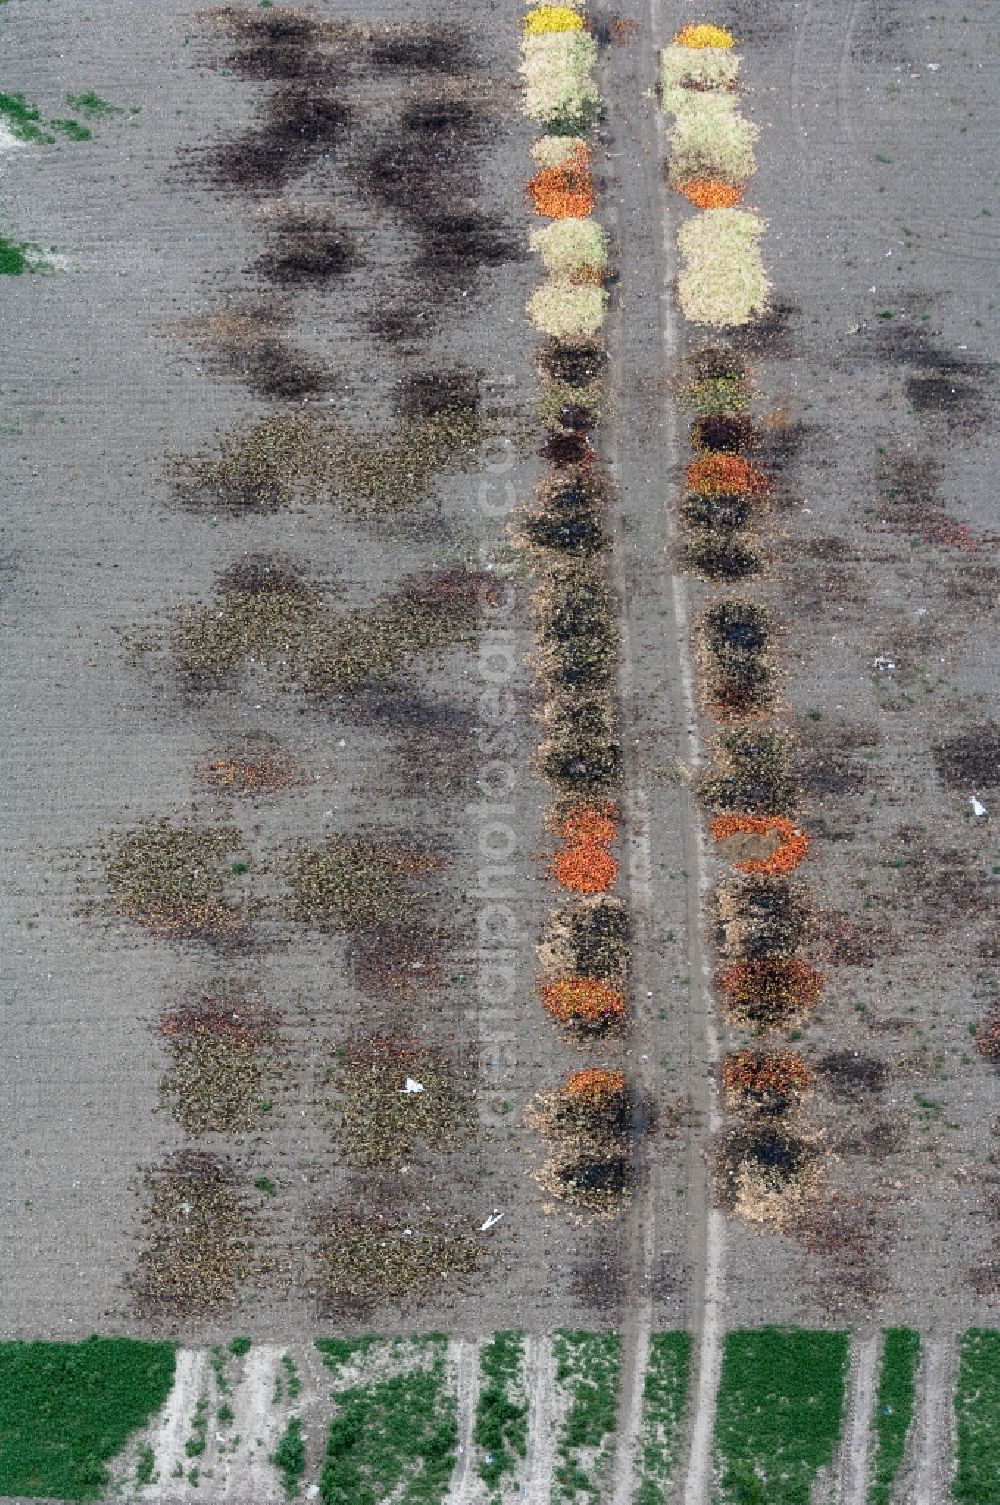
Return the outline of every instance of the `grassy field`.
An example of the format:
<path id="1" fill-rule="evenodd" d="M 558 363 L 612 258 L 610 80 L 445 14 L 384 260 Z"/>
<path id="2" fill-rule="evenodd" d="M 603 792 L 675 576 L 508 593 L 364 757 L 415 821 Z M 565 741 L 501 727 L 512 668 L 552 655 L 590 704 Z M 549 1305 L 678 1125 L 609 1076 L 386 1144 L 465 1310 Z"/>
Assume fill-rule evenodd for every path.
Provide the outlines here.
<path id="1" fill-rule="evenodd" d="M 668 1498 L 665 1492 L 674 1472 L 680 1441 L 680 1431 L 688 1394 L 691 1348 L 691 1335 L 680 1331 L 653 1334 L 643 1392 L 643 1421 L 641 1463 L 641 1481 L 637 1505 L 659 1505 Z"/>
<path id="2" fill-rule="evenodd" d="M 91 1338 L 81 1343 L 17 1342 L 0 1344 L 0 1496 L 34 1495 L 70 1500 L 97 1498 L 108 1477 L 105 1465 L 123 1446 L 132 1432 L 143 1425 L 164 1404 L 173 1382 L 175 1362 L 174 1344 Z"/>
<path id="3" fill-rule="evenodd" d="M 601 1499 L 602 1475 L 609 1458 L 617 1423 L 617 1407 L 621 1341 L 618 1334 L 560 1330 L 555 1334 L 556 1386 L 569 1400 L 562 1428 L 556 1437 L 556 1462 L 552 1500 L 560 1505 L 576 1505 Z"/>
<path id="4" fill-rule="evenodd" d="M 920 1361 L 921 1345 L 919 1334 L 911 1328 L 898 1327 L 886 1329 L 874 1421 L 874 1464 L 868 1505 L 889 1505 L 894 1484 L 904 1457 L 907 1438 L 912 1420 L 916 1390 L 916 1375 Z"/>
<path id="5" fill-rule="evenodd" d="M 955 1401 L 958 1427 L 958 1452 L 957 1469 L 952 1488 L 953 1499 L 963 1505 L 1000 1505 L 1000 1331 L 972 1327 L 961 1336 L 959 1344 L 959 1367 Z"/>
<path id="6" fill-rule="evenodd" d="M 507 1477 L 515 1476 L 519 1461 L 525 1457 L 527 1449 L 528 1403 L 524 1387 L 524 1334 L 517 1331 L 499 1331 L 482 1349 L 480 1359 L 482 1385 L 476 1406 L 474 1440 L 477 1451 L 477 1472 L 487 1486 L 493 1490 Z"/>
<path id="7" fill-rule="evenodd" d="M 337 1393 L 337 1413 L 330 1428 L 319 1485 L 323 1505 L 372 1505 L 390 1497 L 400 1505 L 437 1505 L 445 1496 L 456 1458 L 458 1438 L 456 1397 L 447 1384 L 446 1365 L 447 1340 L 436 1334 L 422 1340 L 427 1352 L 427 1365 L 387 1379 L 358 1384 Z"/>
<path id="8" fill-rule="evenodd" d="M 831 1462 L 841 1433 L 848 1354 L 848 1333 L 835 1331 L 814 1331 L 767 1327 L 732 1332 L 727 1337 L 718 1395 L 715 1439 L 717 1468 L 727 1503 L 744 1505 L 810 1505 L 813 1486 L 821 1470 Z"/>

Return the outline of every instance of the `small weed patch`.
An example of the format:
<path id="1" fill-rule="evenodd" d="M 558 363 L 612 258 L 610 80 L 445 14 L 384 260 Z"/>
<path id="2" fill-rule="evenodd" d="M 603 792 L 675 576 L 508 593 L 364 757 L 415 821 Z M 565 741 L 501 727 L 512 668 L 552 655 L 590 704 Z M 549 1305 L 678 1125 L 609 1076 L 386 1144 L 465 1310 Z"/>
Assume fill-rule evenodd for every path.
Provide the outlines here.
<path id="1" fill-rule="evenodd" d="M 243 841 L 235 829 L 224 827 L 177 826 L 165 819 L 126 832 L 103 852 L 107 882 L 116 908 L 122 915 L 147 929 L 151 934 L 177 940 L 201 940 L 217 945 L 236 944 L 246 939 L 248 919 L 246 907 L 239 907 L 230 900 L 228 877 L 231 867 L 231 854 L 239 850 Z"/>
<path id="2" fill-rule="evenodd" d="M 280 1069 L 279 1017 L 255 999 L 245 997 L 223 985 L 213 993 L 188 998 L 178 1009 L 164 1013 L 158 1029 L 172 1052 L 173 1064 L 160 1087 L 174 1114 L 187 1133 L 197 1136 L 207 1132 L 248 1132 L 257 1125 L 265 1079 Z"/>
<path id="3" fill-rule="evenodd" d="M 91 117 L 107 117 L 124 113 L 123 108 L 115 105 L 99 96 L 93 89 L 75 95 L 70 93 L 65 94 L 65 102 L 71 109 Z"/>
<path id="4" fill-rule="evenodd" d="M 814 1481 L 832 1459 L 841 1433 L 848 1354 L 848 1334 L 837 1331 L 809 1331 L 768 1327 L 730 1333 L 726 1340 L 718 1394 L 715 1439 L 717 1467 L 727 1502 L 766 1500 L 769 1505 L 809 1505 Z"/>
<path id="5" fill-rule="evenodd" d="M 9 94 L 0 92 L 0 118 L 12 135 L 23 141 L 35 143 L 52 144 L 55 138 L 43 128 L 42 117 L 38 109 L 29 105 L 23 93 Z"/>
<path id="6" fill-rule="evenodd" d="M 147 1242 L 131 1280 L 136 1307 L 142 1315 L 179 1319 L 218 1310 L 232 1302 L 241 1281 L 249 1274 L 252 1228 L 237 1185 L 236 1171 L 227 1157 L 183 1149 L 145 1177 L 151 1201 L 144 1220 L 148 1229 Z"/>
<path id="7" fill-rule="evenodd" d="M 396 1165 L 408 1162 L 423 1149 L 442 1150 L 467 1135 L 470 1131 L 475 1073 L 468 1062 L 464 1068 L 438 1048 L 423 1045 L 414 1039 L 375 1036 L 348 1048 L 336 1077 L 341 1113 L 340 1141 L 345 1159 L 354 1165 Z"/>
<path id="8" fill-rule="evenodd" d="M 894 1485 L 902 1463 L 913 1414 L 916 1391 L 916 1375 L 920 1360 L 921 1342 L 919 1334 L 911 1328 L 895 1327 L 886 1330 L 874 1416 L 875 1441 L 873 1475 L 868 1497 L 868 1505 L 891 1505 Z"/>
<path id="9" fill-rule="evenodd" d="M 635 1505 L 665 1505 L 679 1454 L 690 1375 L 691 1336 L 683 1332 L 652 1333 L 643 1392 L 643 1412 L 641 1442 L 641 1481 Z"/>
<path id="10" fill-rule="evenodd" d="M 446 1340 L 435 1335 L 427 1341 L 429 1365 L 378 1383 L 356 1386 L 336 1393 L 338 1411 L 330 1427 L 319 1485 L 322 1505 L 356 1505 L 390 1498 L 399 1505 L 439 1505 L 445 1498 L 457 1454 L 458 1438 L 457 1403 L 446 1376 Z"/>
<path id="11" fill-rule="evenodd" d="M 433 1294 L 439 1300 L 446 1283 L 456 1290 L 462 1276 L 473 1273 L 480 1263 L 482 1246 L 464 1226 L 430 1222 L 421 1229 L 390 1225 L 383 1217 L 337 1216 L 319 1226 L 318 1291 L 323 1311 L 332 1315 L 357 1315 L 382 1306 L 404 1306 L 409 1311 Z"/>
<path id="12" fill-rule="evenodd" d="M 477 1401 L 473 1439 L 477 1451 L 476 1471 L 489 1490 L 494 1490 L 506 1478 L 516 1478 L 519 1460 L 526 1458 L 529 1407 L 523 1371 L 525 1351 L 524 1334 L 519 1331 L 498 1331 L 480 1350 L 481 1387 Z"/>
<path id="13" fill-rule="evenodd" d="M 172 1343 L 93 1337 L 81 1343 L 9 1342 L 0 1344 L 0 1494 L 7 1496 L 36 1496 L 67 1500 L 96 1499 L 108 1482 L 107 1462 L 123 1448 L 132 1433 L 147 1423 L 165 1404 L 174 1380 L 175 1349 Z"/>
<path id="14" fill-rule="evenodd" d="M 39 248 L 27 242 L 15 242 L 0 235 L 0 275 L 20 275 L 26 272 L 41 272 L 51 269 L 40 254 Z"/>
<path id="15" fill-rule="evenodd" d="M 957 1470 L 952 1485 L 952 1498 L 960 1505 L 997 1505 L 1000 1500 L 1000 1331 L 970 1327 L 959 1338 L 959 1361 L 955 1400 L 958 1433 Z"/>
<path id="16" fill-rule="evenodd" d="M 618 1334 L 560 1329 L 554 1336 L 557 1390 L 568 1396 L 569 1406 L 555 1444 L 556 1456 L 552 1496 L 553 1505 L 581 1505 L 601 1499 L 612 1454 L 617 1422 L 617 1396 L 622 1345 Z"/>
<path id="17" fill-rule="evenodd" d="M 276 793 L 306 782 L 292 754 L 274 739 L 258 734 L 213 752 L 196 770 L 196 776 L 217 794 L 238 798 L 255 798 Z"/>
<path id="18" fill-rule="evenodd" d="M 358 837 L 335 836 L 318 848 L 302 848 L 289 875 L 292 891 L 291 914 L 299 922 L 349 933 L 393 924 L 415 907 L 419 897 L 408 880 L 431 872 L 441 865 L 441 860 L 418 848 L 389 840 L 369 840 Z"/>
<path id="19" fill-rule="evenodd" d="M 316 415 L 297 415 L 267 418 L 249 430 L 225 437 L 213 451 L 189 457 L 175 457 L 170 466 L 181 500 L 191 508 L 241 512 L 282 510 L 295 502 L 336 504 L 348 511 L 374 513 L 396 511 L 427 502 L 436 475 L 457 471 L 476 458 L 487 432 L 476 412 L 464 406 L 454 410 L 444 409 L 428 418 L 404 420 L 383 432 L 360 434 Z"/>

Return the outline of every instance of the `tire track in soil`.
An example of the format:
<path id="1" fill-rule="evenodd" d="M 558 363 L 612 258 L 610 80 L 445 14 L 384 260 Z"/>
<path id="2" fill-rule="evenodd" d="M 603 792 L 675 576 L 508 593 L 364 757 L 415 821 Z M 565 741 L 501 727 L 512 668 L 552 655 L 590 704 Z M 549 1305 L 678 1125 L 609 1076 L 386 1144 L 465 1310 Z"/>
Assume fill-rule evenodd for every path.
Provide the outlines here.
<path id="1" fill-rule="evenodd" d="M 282 1500 L 284 1496 L 277 1472 L 269 1460 L 276 1447 L 290 1411 L 273 1405 L 275 1383 L 281 1372 L 281 1358 L 285 1350 L 279 1347 L 254 1344 L 245 1360 L 242 1379 L 235 1389 L 232 1400 L 235 1417 L 229 1431 L 241 1439 L 239 1448 L 226 1462 L 226 1481 L 221 1497 L 231 1502 L 254 1501 L 261 1505 Z M 290 1408 L 297 1415 L 298 1406 Z"/>
<path id="2" fill-rule="evenodd" d="M 471 1472 L 475 1413 L 479 1389 L 479 1346 L 476 1341 L 464 1339 L 451 1339 L 448 1345 L 448 1357 L 455 1370 L 457 1394 L 458 1456 L 447 1498 L 454 1505 L 466 1505 L 479 1492 Z"/>
<path id="3" fill-rule="evenodd" d="M 713 1435 L 724 1326 L 726 1224 L 724 1214 L 712 1205 L 708 1148 L 723 1123 L 715 1083 L 720 1052 L 708 958 L 702 943 L 702 924 L 709 884 L 701 820 L 691 793 L 685 794 L 683 863 L 688 876 L 687 923 L 689 974 L 688 1088 L 691 1125 L 687 1148 L 687 1192 L 689 1285 L 686 1309 L 696 1355 L 694 1404 L 688 1404 L 686 1453 L 682 1474 L 684 1505 L 705 1505 L 710 1491 Z M 646 160 L 659 231 L 657 235 L 659 308 L 664 369 L 670 370 L 677 360 L 679 341 L 672 289 L 676 273 L 672 218 L 659 165 L 667 158 L 666 125 L 662 110 L 650 106 L 651 151 Z M 687 584 L 682 574 L 672 575 L 669 588 L 674 624 L 676 672 L 680 681 L 689 767 L 698 768 L 702 759 L 695 700 Z M 654 58 L 669 39 L 663 15 L 663 0 L 647 0 Z M 677 473 L 676 442 L 667 445 L 665 474 Z M 676 520 L 666 501 L 668 540 L 676 541 Z M 701 1137 L 693 1131 L 700 1124 Z"/>
<path id="4" fill-rule="evenodd" d="M 655 995 L 654 977 L 647 974 L 647 953 L 655 932 L 649 794 L 642 786 L 629 715 L 636 695 L 627 607 L 620 614 L 621 650 L 618 686 L 626 770 L 623 826 L 627 834 L 627 890 L 633 937 L 632 994 L 635 1018 L 626 1058 L 627 1074 L 639 1101 L 646 1101 L 651 1087 L 642 1045 L 648 1043 L 653 1011 L 647 1000 Z M 629 1505 L 635 1491 L 635 1465 L 641 1431 L 644 1376 L 648 1362 L 652 1321 L 652 1281 L 659 1182 L 656 1161 L 649 1157 L 639 1167 L 638 1182 L 628 1214 L 624 1243 L 626 1271 L 619 1399 L 617 1421 L 614 1505 Z M 619 308 L 611 324 L 612 388 L 621 406 L 621 417 L 609 425 L 608 466 L 618 484 L 620 500 L 624 506 L 629 480 L 626 461 L 630 398 L 625 379 L 626 314 Z M 619 602 L 627 601 L 620 548 L 612 549 L 610 574 Z M 622 216 L 610 205 L 600 216 L 610 234 L 622 242 Z M 653 55 L 648 17 L 638 44 L 644 59 Z M 626 152 L 634 136 L 634 121 L 610 122 L 621 125 Z M 642 97 L 634 82 L 631 92 L 626 88 L 623 95 L 632 104 Z"/>
<path id="5" fill-rule="evenodd" d="M 624 95 L 639 117 L 620 122 L 624 139 L 618 156 L 624 164 L 634 150 L 641 160 L 635 180 L 621 167 L 622 188 L 633 187 L 641 202 L 632 209 L 652 241 L 656 277 L 645 309 L 641 297 L 629 298 L 613 327 L 614 386 L 621 410 L 611 439 L 622 496 L 641 498 L 648 453 L 633 475 L 629 460 L 629 435 L 641 421 L 645 396 L 640 383 L 625 379 L 629 334 L 641 340 L 655 308 L 660 373 L 671 370 L 677 359 L 679 341 L 672 292 L 674 265 L 672 232 L 661 167 L 666 158 L 665 126 L 653 101 L 648 68 L 656 69 L 659 49 L 668 40 L 659 0 L 645 0 L 636 44 L 642 75 Z M 688 1220 L 689 1324 L 699 1336 L 699 1400 L 690 1434 L 686 1500 L 696 1505 L 706 1496 L 720 1346 L 724 1235 L 724 1219 L 711 1208 L 704 1137 L 691 1131 L 687 1146 L 685 1199 Z M 642 1426 L 642 1394 L 653 1318 L 652 1297 L 656 1221 L 661 1189 L 656 1162 L 647 1166 L 630 1210 L 616 1482 L 613 1505 L 628 1505 L 635 1492 L 635 1465 Z M 706 883 L 701 823 L 690 794 L 683 794 L 680 859 L 687 874 L 686 927 L 688 946 L 688 1091 L 692 1122 L 714 1133 L 721 1122 L 714 1099 L 714 1069 L 719 1053 L 713 1018 L 709 976 L 701 942 L 701 922 Z M 698 764 L 700 755 L 693 689 L 686 583 L 662 558 L 653 583 L 662 605 L 661 676 L 676 715 L 685 725 L 687 762 Z M 638 775 L 634 735 L 625 739 L 628 769 L 629 897 L 638 941 L 648 941 L 653 934 L 654 904 L 649 826 L 650 801 Z M 651 958 L 635 947 L 634 990 L 636 1016 L 628 1070 L 640 1092 L 650 1084 L 642 1046 L 650 1043 L 654 1009 L 646 998 L 664 992 L 662 976 L 643 975 Z M 661 412 L 657 457 L 660 475 L 674 476 L 679 463 L 672 411 Z M 627 713 L 633 679 L 628 613 L 622 623 L 621 704 Z M 613 584 L 624 601 L 621 549 L 612 555 Z M 669 504 L 663 498 L 668 549 L 677 535 Z M 601 216 L 612 230 L 621 229 L 621 217 L 608 211 Z"/>
<path id="6" fill-rule="evenodd" d="M 837 72 L 836 91 L 836 111 L 837 121 L 844 136 L 844 146 L 853 147 L 855 134 L 850 109 L 851 84 L 856 76 L 852 59 L 852 48 L 860 8 L 861 0 L 853 0 L 846 21 Z"/>
<path id="7" fill-rule="evenodd" d="M 320 1352 L 312 1342 L 306 1342 L 292 1350 L 299 1373 L 301 1388 L 296 1410 L 303 1420 L 306 1457 L 306 1466 L 303 1478 L 303 1489 L 308 1488 L 309 1481 L 318 1481 L 325 1457 L 327 1433 L 337 1405 L 331 1396 L 336 1377 L 323 1361 Z"/>
<path id="8" fill-rule="evenodd" d="M 843 1505 L 867 1505 L 871 1430 L 880 1344 L 880 1336 L 877 1332 L 866 1336 L 855 1334 L 852 1343 L 850 1371 L 849 1402 L 844 1438 L 841 1450 L 839 1498 Z"/>
<path id="9" fill-rule="evenodd" d="M 806 0 L 804 12 L 795 24 L 796 34 L 789 77 L 789 111 L 791 124 L 799 155 L 804 163 L 809 159 L 806 144 L 808 133 L 802 118 L 802 70 L 808 30 L 812 12 L 812 0 Z"/>
<path id="10" fill-rule="evenodd" d="M 527 1444 L 524 1473 L 524 1485 L 519 1498 L 526 1505 L 549 1505 L 554 1471 L 554 1435 L 555 1361 L 550 1334 L 527 1335 L 525 1342 L 526 1368 L 526 1391 L 530 1398 Z"/>
<path id="11" fill-rule="evenodd" d="M 938 1505 L 949 1498 L 952 1467 L 953 1433 L 954 1348 L 952 1336 L 939 1334 L 927 1334 L 925 1341 L 920 1391 L 919 1424 L 916 1455 L 917 1463 L 912 1505 Z"/>
<path id="12" fill-rule="evenodd" d="M 207 1369 L 207 1353 L 203 1350 L 181 1348 L 177 1352 L 174 1383 L 155 1429 L 150 1435 L 149 1445 L 154 1452 L 154 1469 L 159 1476 L 157 1482 L 141 1489 L 138 1493 L 143 1500 L 164 1500 L 183 1494 L 196 1494 L 174 1479 L 174 1471 L 179 1463 L 184 1473 L 191 1464 L 184 1447 L 198 1400 L 204 1388 Z"/>

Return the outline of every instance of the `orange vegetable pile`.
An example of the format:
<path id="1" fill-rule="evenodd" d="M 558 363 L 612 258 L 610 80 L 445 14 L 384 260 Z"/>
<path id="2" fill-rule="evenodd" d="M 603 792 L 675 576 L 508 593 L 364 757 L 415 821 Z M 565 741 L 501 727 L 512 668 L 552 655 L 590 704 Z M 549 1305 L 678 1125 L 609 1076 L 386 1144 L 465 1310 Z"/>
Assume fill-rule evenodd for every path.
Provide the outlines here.
<path id="1" fill-rule="evenodd" d="M 559 165 L 543 169 L 528 183 L 528 192 L 537 213 L 552 218 L 584 218 L 591 214 L 596 199 L 590 171 L 590 155 L 585 147 L 577 147 L 569 158 Z"/>
<path id="2" fill-rule="evenodd" d="M 762 1052 L 744 1049 L 730 1054 L 724 1063 L 722 1077 L 724 1086 L 729 1092 L 754 1096 L 772 1096 L 780 1098 L 799 1097 L 811 1089 L 815 1081 L 815 1074 L 799 1054 L 790 1051 Z"/>
<path id="3" fill-rule="evenodd" d="M 561 833 L 566 844 L 553 859 L 551 873 L 561 886 L 573 892 L 588 894 L 606 892 L 614 885 L 618 874 L 618 864 L 609 849 L 616 834 L 613 804 L 580 806 L 562 821 Z"/>
<path id="4" fill-rule="evenodd" d="M 689 23 L 676 33 L 673 40 L 676 45 L 697 49 L 712 48 L 726 50 L 733 48 L 735 39 L 728 29 L 707 23 Z"/>
<path id="5" fill-rule="evenodd" d="M 599 1107 L 625 1093 L 626 1082 L 624 1072 L 597 1068 L 588 1068 L 569 1075 L 561 1090 L 563 1095 L 574 1102 Z"/>
<path id="6" fill-rule="evenodd" d="M 596 979 L 577 977 L 566 977 L 542 985 L 542 1001 L 546 1010 L 557 1022 L 593 1029 L 599 1029 L 622 1021 L 626 1017 L 627 1007 L 625 995 L 620 991 Z"/>
<path id="7" fill-rule="evenodd" d="M 768 858 L 750 858 L 736 862 L 732 865 L 742 872 L 779 874 L 792 872 L 807 854 L 809 843 L 806 833 L 787 818 L 745 815 L 725 815 L 714 819 L 710 828 L 716 840 L 724 840 L 738 834 L 767 836 L 773 834 L 779 836 L 781 844 Z"/>
<path id="8" fill-rule="evenodd" d="M 712 452 L 687 464 L 685 473 L 688 488 L 702 496 L 738 495 L 763 496 L 771 490 L 771 478 L 754 468 L 749 461 L 738 455 Z"/>
<path id="9" fill-rule="evenodd" d="M 819 998 L 824 980 L 824 975 L 804 961 L 793 958 L 767 958 L 736 963 L 716 977 L 716 986 L 734 1012 L 747 1014 L 760 1023 L 778 1022 L 814 1006 Z"/>
<path id="10" fill-rule="evenodd" d="M 611 802 L 605 802 L 599 805 L 581 805 L 565 817 L 560 828 L 564 840 L 572 844 L 589 840 L 609 847 L 617 835 L 615 820 L 618 808 Z"/>
<path id="11" fill-rule="evenodd" d="M 707 209 L 734 207 L 740 202 L 745 191 L 744 187 L 730 184 L 718 179 L 702 178 L 692 178 L 672 182 L 672 186 L 698 208 Z"/>
<path id="12" fill-rule="evenodd" d="M 976 1031 L 975 1045 L 978 1052 L 991 1061 L 1000 1062 L 1000 1009 L 994 1008 L 980 1023 Z"/>

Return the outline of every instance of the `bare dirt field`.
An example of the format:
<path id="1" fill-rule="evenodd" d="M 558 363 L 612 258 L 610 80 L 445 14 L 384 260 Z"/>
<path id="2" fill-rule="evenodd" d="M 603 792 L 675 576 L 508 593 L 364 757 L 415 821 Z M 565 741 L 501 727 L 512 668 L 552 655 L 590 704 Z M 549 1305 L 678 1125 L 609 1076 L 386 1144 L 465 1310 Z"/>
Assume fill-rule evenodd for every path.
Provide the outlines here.
<path id="1" fill-rule="evenodd" d="M 770 1326 L 852 1332 L 836 1457 L 817 1472 L 812 1499 L 867 1502 L 882 1329 L 914 1328 L 923 1340 L 912 1431 L 891 1501 L 949 1498 L 957 1335 L 995 1326 L 1000 1284 L 997 926 L 1000 713 L 997 709 L 997 75 L 1000 27 L 988 3 L 734 0 L 688 14 L 658 0 L 587 15 L 602 110 L 586 129 L 597 221 L 608 231 L 607 315 L 584 376 L 565 380 L 574 341 L 545 341 L 524 312 L 542 277 L 526 183 L 539 169 L 520 76 L 523 6 L 450 3 L 211 7 L 0 0 L 4 99 L 23 94 L 42 126 L 0 134 L 0 236 L 41 268 L 3 277 L 1 604 L 4 616 L 2 1071 L 3 1227 L 0 1339 L 157 1338 L 182 1344 L 174 1395 L 147 1431 L 158 1473 L 136 1499 L 282 1499 L 269 1458 L 292 1414 L 306 1418 L 305 1481 L 320 1477 L 331 1384 L 353 1397 L 401 1364 L 455 1397 L 453 1500 L 737 1500 L 725 1463 L 727 1333 Z M 721 333 L 682 316 L 677 235 L 693 207 L 670 186 L 657 54 L 688 21 L 729 28 L 737 42 L 742 113 L 759 129 L 747 202 L 766 222 L 767 311 Z M 709 580 L 688 551 L 693 459 L 715 450 L 684 395 L 723 356 L 751 394 L 732 431 L 769 487 L 744 578 Z M 524 1458 L 494 1496 L 475 1441 L 489 1339 L 523 1331 Z M 235 1428 L 264 1452 L 208 1439 L 214 1482 L 169 1485 L 199 1393 L 228 1394 L 205 1353 L 241 1333 L 254 1341 L 234 1380 Z M 763 1024 L 737 1008 L 725 969 L 760 954 L 820 975 L 814 1006 Z M 791 879 L 739 877 L 737 848 L 711 819 L 732 810 L 792 819 L 809 850 Z M 664 1479 L 649 1472 L 658 1337 L 691 1334 L 686 1403 L 658 1436 Z M 555 568 L 530 507 L 574 485 L 599 519 Z M 576 1361 L 613 1396 L 614 1424 L 571 1460 L 564 1441 Z M 738 1084 L 761 1047 L 804 1062 L 791 1116 Z M 447 1346 L 379 1360 L 362 1348 L 323 1368 L 311 1341 L 437 1333 Z M 620 1121 L 599 1131 L 569 1111 L 580 1072 L 620 1073 Z M 562 1028 L 565 973 L 591 997 L 624 998 L 625 1027 Z M 759 705 L 730 702 L 736 627 L 766 635 Z M 712 803 L 734 735 L 750 741 L 766 782 Z M 779 891 L 795 944 L 757 954 L 739 937 Z M 612 774 L 556 762 L 591 717 Z M 564 1333 L 617 1336 L 615 1350 L 560 1350 Z M 144 1479 L 137 1442 L 114 1480 Z M 590 866 L 559 888 L 565 854 Z M 613 849 L 615 880 L 586 886 Z M 92 134 L 61 132 L 67 109 Z"/>

